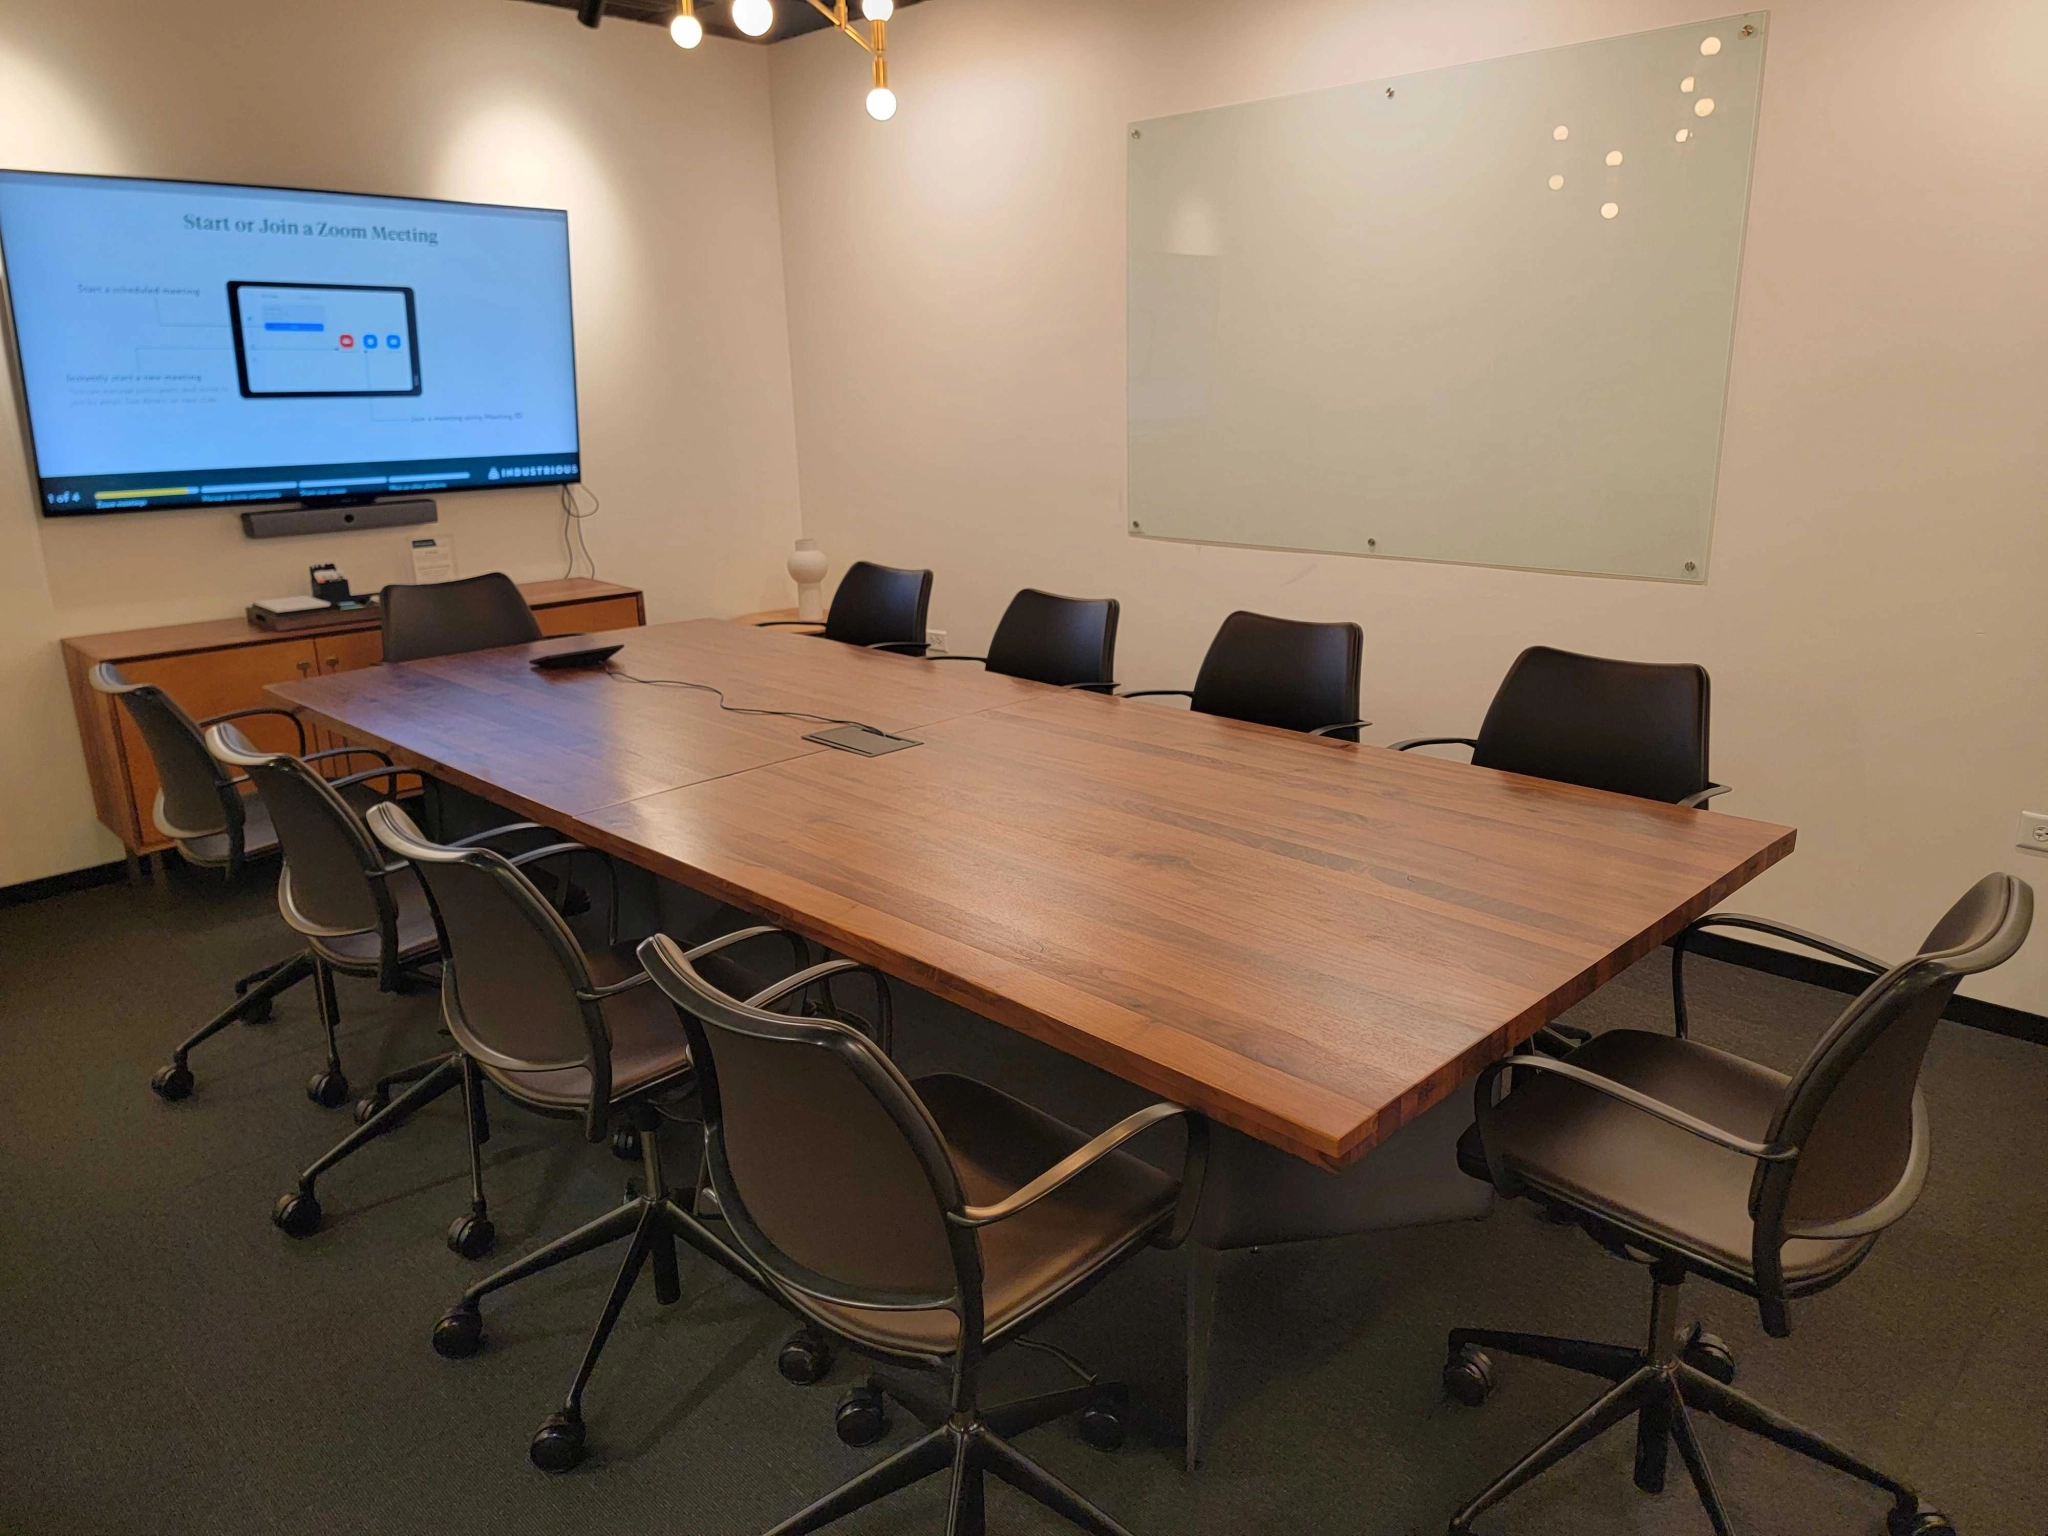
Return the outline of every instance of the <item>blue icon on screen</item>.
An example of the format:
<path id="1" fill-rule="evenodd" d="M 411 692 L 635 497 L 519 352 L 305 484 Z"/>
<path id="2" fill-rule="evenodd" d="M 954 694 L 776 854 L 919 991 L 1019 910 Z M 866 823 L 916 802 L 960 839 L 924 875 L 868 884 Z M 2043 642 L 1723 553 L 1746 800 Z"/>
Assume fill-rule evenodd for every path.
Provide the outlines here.
<path id="1" fill-rule="evenodd" d="M 364 347 L 369 350 L 373 350 L 377 348 L 379 344 L 378 337 L 374 334 L 366 334 L 363 340 Z"/>
<path id="2" fill-rule="evenodd" d="M 386 343 L 390 348 L 395 350 L 401 348 L 401 339 L 399 335 L 395 334 L 391 334 L 386 337 Z"/>

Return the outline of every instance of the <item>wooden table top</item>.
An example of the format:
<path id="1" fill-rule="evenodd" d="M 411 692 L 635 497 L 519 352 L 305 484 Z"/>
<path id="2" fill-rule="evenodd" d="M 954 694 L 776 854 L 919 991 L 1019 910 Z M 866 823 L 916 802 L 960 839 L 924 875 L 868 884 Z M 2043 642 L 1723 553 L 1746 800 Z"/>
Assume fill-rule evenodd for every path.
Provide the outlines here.
<path id="1" fill-rule="evenodd" d="M 581 674 L 535 675 L 512 653 L 487 653 L 278 685 L 271 691 L 360 740 L 369 739 L 640 865 L 727 899 L 1317 1164 L 1342 1168 L 1793 848 L 1789 828 L 1191 714 L 1170 706 L 1065 692 L 987 675 L 977 667 L 872 653 L 782 633 L 705 621 L 641 631 L 617 660 L 637 674 L 716 682 L 734 703 L 811 709 L 917 735 L 923 746 L 870 760 L 803 742 L 804 721 L 722 714 L 710 696 Z"/>

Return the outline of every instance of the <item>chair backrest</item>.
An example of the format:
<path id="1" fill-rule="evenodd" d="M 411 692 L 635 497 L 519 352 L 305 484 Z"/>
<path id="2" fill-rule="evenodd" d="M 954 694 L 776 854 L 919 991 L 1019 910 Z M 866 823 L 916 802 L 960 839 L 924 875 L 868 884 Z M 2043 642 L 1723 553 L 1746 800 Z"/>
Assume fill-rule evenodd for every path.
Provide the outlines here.
<path id="1" fill-rule="evenodd" d="M 1059 686 L 1113 683 L 1117 627 L 1120 607 L 1116 599 L 1077 599 L 1025 588 L 1013 598 L 990 641 L 985 664 L 989 671 Z"/>
<path id="2" fill-rule="evenodd" d="M 383 588 L 380 599 L 384 661 L 401 662 L 540 640 L 541 631 L 530 606 L 511 579 L 499 571 L 461 580 L 427 584 L 392 585 Z"/>
<path id="3" fill-rule="evenodd" d="M 120 699 L 135 724 L 156 769 L 161 795 L 152 815 L 163 835 L 181 841 L 233 831 L 243 826 L 246 812 L 230 775 L 210 756 L 198 724 L 167 694 L 155 686 L 129 682 L 112 663 L 102 662 L 92 668 L 88 678 L 95 690 Z"/>
<path id="4" fill-rule="evenodd" d="M 972 1232 L 948 1222 L 945 1213 L 963 1211 L 966 1197 L 940 1131 L 906 1079 L 873 1041 L 836 1020 L 776 1014 L 735 1000 L 704 979 L 675 942 L 659 934 L 641 944 L 638 957 L 677 1006 L 689 1035 L 703 1104 L 708 1168 L 724 1214 L 749 1258 L 796 1294 L 865 1307 L 955 1307 L 966 1321 L 965 1337 L 978 1337 L 981 1268 Z"/>
<path id="5" fill-rule="evenodd" d="M 1758 1227 L 1759 1282 L 1783 1291 L 1776 1253 L 1785 1238 L 1863 1235 L 1883 1230 L 1910 1210 L 1925 1177 L 1928 1136 L 1917 1090 L 1923 1059 L 1933 1031 L 1962 977 L 1991 969 L 2010 958 L 2026 939 L 2033 913 L 2033 892 L 2024 882 L 2001 873 L 1979 881 L 1943 915 L 1916 955 L 1877 978 L 1836 1020 L 1795 1074 L 1767 1139 L 1799 1150 L 1791 1164 L 1760 1163 L 1750 1202 Z"/>
<path id="6" fill-rule="evenodd" d="M 1523 651 L 1504 678 L 1480 727 L 1471 761 L 1480 766 L 1673 803 L 1709 786 L 1709 677 L 1704 668 L 1691 664 L 1643 663 L 1583 655 L 1539 645 Z"/>
<path id="7" fill-rule="evenodd" d="M 359 814 L 325 778 L 295 756 L 269 752 L 252 744 L 233 724 L 223 722 L 207 729 L 204 744 L 217 761 L 247 773 L 270 815 L 285 861 L 279 889 L 280 909 L 293 929 L 311 935 L 338 936 L 377 931 L 395 939 L 396 906 L 385 880 L 393 861 L 377 846 Z"/>
<path id="8" fill-rule="evenodd" d="M 590 1073 L 591 1097 L 586 1114 L 586 1135 L 601 1140 L 609 1113 L 612 1077 L 609 1039 L 583 950 L 563 919 L 518 868 L 493 849 L 445 847 L 429 841 L 399 805 L 386 802 L 372 806 L 365 817 L 380 845 L 413 863 L 427 895 L 442 946 L 444 1018 L 461 1049 L 485 1066 L 512 1073 L 582 1067 Z"/>
<path id="9" fill-rule="evenodd" d="M 1356 623 L 1296 621 L 1240 611 L 1228 616 L 1212 641 L 1194 684 L 1191 706 L 1196 711 L 1303 732 L 1358 720 L 1363 633 Z M 1340 739 L 1357 740 L 1356 729 L 1330 733 Z"/>
<path id="10" fill-rule="evenodd" d="M 933 575 L 931 571 L 892 568 L 859 560 L 848 567 L 836 589 L 825 621 L 824 636 L 829 639 L 857 645 L 924 642 Z"/>

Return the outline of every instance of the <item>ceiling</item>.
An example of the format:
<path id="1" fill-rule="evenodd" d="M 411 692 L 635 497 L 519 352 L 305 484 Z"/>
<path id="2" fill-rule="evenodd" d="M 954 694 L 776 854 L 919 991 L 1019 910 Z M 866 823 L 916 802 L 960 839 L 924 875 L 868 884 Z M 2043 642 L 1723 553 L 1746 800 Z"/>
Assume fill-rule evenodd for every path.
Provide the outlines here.
<path id="1" fill-rule="evenodd" d="M 729 0 L 698 0 L 694 10 L 708 34 L 739 41 L 771 44 L 827 27 L 830 23 L 805 0 L 775 0 L 776 22 L 769 32 L 758 39 L 747 37 L 728 21 Z M 666 28 L 677 13 L 676 0 L 605 0 L 603 14 L 605 20 L 643 22 Z M 578 0 L 526 0 L 574 13 L 578 8 Z M 858 0 L 850 0 L 849 13 L 858 18 Z M 919 3 L 919 0 L 896 0 L 898 7 Z"/>

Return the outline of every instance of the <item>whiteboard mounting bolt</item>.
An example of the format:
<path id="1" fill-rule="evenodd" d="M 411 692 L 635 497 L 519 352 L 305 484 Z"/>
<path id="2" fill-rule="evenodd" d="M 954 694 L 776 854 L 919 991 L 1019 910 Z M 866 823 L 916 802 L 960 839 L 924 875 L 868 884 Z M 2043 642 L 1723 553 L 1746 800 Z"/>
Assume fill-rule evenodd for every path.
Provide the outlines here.
<path id="1" fill-rule="evenodd" d="M 1695 572 L 1697 568 L 1696 562 L 1688 560 L 1684 564 L 1684 570 L 1689 573 Z"/>
<path id="2" fill-rule="evenodd" d="M 1395 91 L 1392 87 L 1387 88 L 1385 93 L 1387 98 L 1392 99 L 1395 95 Z"/>
<path id="3" fill-rule="evenodd" d="M 1369 550 L 1376 549 L 1377 539 L 1369 537 L 1366 542 Z"/>
<path id="4" fill-rule="evenodd" d="M 1754 24 L 1745 24 L 1740 31 L 1740 36 L 1747 38 L 1754 36 L 1756 30 Z"/>
<path id="5" fill-rule="evenodd" d="M 1134 140 L 1141 139 L 1141 131 L 1135 128 L 1130 131 L 1130 137 Z"/>

